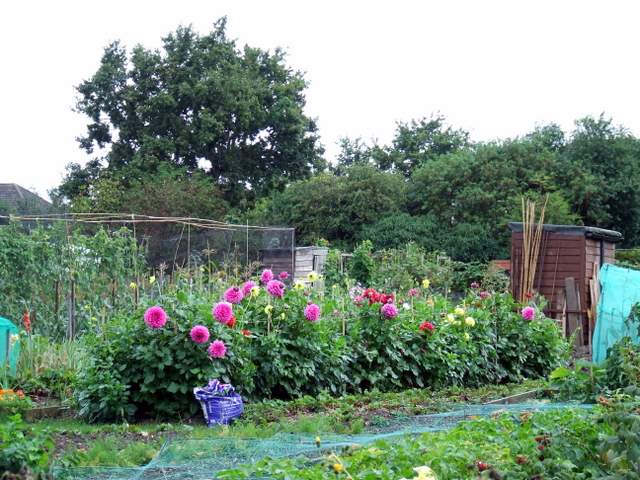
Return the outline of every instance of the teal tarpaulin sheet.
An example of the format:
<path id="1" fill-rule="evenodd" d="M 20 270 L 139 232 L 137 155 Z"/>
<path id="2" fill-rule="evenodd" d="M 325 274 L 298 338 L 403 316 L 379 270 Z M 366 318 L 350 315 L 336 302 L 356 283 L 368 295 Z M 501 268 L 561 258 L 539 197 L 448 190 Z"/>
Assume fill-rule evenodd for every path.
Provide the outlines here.
<path id="1" fill-rule="evenodd" d="M 1 371 L 8 366 L 10 373 L 15 374 L 19 353 L 19 346 L 18 335 L 19 331 L 18 327 L 8 320 L 0 316 L 0 371 Z"/>
<path id="2" fill-rule="evenodd" d="M 601 294 L 597 309 L 597 320 L 592 341 L 593 362 L 599 363 L 606 359 L 608 349 L 625 335 L 631 337 L 634 343 L 638 343 L 637 326 L 628 326 L 627 319 L 632 307 L 640 301 L 640 271 L 624 268 L 609 264 L 605 264 L 600 268 L 599 278 L 601 286 Z"/>

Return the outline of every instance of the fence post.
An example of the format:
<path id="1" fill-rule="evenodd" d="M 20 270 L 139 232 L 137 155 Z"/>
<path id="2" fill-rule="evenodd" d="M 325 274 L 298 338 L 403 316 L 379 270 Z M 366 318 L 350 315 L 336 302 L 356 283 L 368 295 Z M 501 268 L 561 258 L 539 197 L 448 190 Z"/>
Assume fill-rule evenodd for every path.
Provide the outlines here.
<path id="1" fill-rule="evenodd" d="M 75 281 L 73 278 L 70 283 L 70 294 L 68 300 L 68 324 L 67 335 L 69 340 L 71 340 L 75 337 L 76 329 L 76 323 L 75 300 L 76 293 L 75 290 Z"/>

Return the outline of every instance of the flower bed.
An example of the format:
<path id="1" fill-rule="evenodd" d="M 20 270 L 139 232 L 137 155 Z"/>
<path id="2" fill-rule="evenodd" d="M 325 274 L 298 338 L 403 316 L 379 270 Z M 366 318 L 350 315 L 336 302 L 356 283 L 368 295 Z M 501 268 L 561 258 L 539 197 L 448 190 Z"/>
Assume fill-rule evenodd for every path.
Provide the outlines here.
<path id="1" fill-rule="evenodd" d="M 87 337 L 90 365 L 80 374 L 78 396 L 82 414 L 91 419 L 131 418 L 135 415 L 169 417 L 195 414 L 198 407 L 191 394 L 192 388 L 214 378 L 233 384 L 245 398 L 292 398 L 324 391 L 335 394 L 375 389 L 389 391 L 413 387 L 472 386 L 501 383 L 547 375 L 557 364 L 568 348 L 554 322 L 545 318 L 533 306 L 525 311 L 507 294 L 494 294 L 471 288 L 466 298 L 454 304 L 442 296 L 432 295 L 428 280 L 401 295 L 369 289 L 332 289 L 323 297 L 300 282 L 288 287 L 272 272 L 264 271 L 259 280 L 250 280 L 241 285 L 230 285 L 218 299 L 182 292 L 142 300 L 148 304 L 139 311 L 113 317 L 97 334 Z"/>

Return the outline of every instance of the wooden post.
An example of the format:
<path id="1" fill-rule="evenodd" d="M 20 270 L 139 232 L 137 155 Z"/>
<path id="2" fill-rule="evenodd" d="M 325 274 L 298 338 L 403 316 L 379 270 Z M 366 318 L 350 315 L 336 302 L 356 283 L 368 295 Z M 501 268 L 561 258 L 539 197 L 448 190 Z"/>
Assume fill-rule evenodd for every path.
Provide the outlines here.
<path id="1" fill-rule="evenodd" d="M 59 279 L 54 281 L 54 286 L 55 298 L 54 305 L 54 309 L 56 320 L 58 319 L 60 307 L 60 283 Z"/>
<path id="2" fill-rule="evenodd" d="M 71 278 L 70 285 L 70 293 L 68 299 L 68 322 L 67 335 L 69 340 L 71 340 L 75 337 L 76 329 L 76 325 L 75 298 L 76 294 L 75 289 L 75 280 Z"/>

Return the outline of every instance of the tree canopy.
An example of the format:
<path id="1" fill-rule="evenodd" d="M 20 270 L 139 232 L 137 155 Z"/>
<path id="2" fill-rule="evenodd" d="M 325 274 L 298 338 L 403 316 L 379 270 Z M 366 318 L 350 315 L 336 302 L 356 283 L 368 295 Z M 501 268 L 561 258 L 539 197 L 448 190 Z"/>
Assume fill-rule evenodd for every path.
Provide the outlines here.
<path id="1" fill-rule="evenodd" d="M 189 27 L 182 27 L 165 37 L 161 49 L 151 50 L 138 45 L 130 53 L 117 41 L 106 47 L 97 72 L 78 86 L 77 111 L 86 115 L 90 121 L 85 135 L 77 140 L 87 153 L 104 154 L 84 168 L 74 165 L 69 167 L 67 177 L 58 194 L 68 198 L 88 193 L 86 186 L 104 174 L 124 184 L 133 179 L 140 180 L 164 166 L 178 167 L 188 172 L 204 171 L 220 189 L 227 200 L 238 203 L 263 196 L 275 189 L 281 189 L 289 182 L 308 177 L 323 166 L 315 122 L 304 114 L 306 80 L 303 76 L 286 65 L 284 51 L 269 52 L 246 46 L 241 50 L 225 35 L 226 21 L 221 18 L 209 34 L 199 35 Z"/>
<path id="2" fill-rule="evenodd" d="M 299 244 L 323 238 L 348 248 L 364 240 L 371 240 L 374 248 L 397 247 L 412 241 L 430 250 L 445 250 L 456 259 L 475 260 L 508 255 L 508 221 L 519 220 L 522 196 L 541 202 L 548 198 L 546 222 L 569 224 L 585 224 L 622 231 L 627 246 L 640 243 L 640 140 L 604 115 L 578 119 L 572 132 L 566 132 L 556 124 L 541 125 L 519 137 L 483 142 L 473 142 L 466 130 L 451 126 L 441 114 L 396 123 L 393 139 L 387 144 L 343 137 L 335 162 L 325 163 L 315 122 L 304 114 L 306 79 L 288 65 L 283 50 L 267 51 L 247 46 L 240 48 L 226 34 L 226 19 L 222 19 L 204 36 L 184 26 L 164 37 L 161 48 L 151 50 L 139 45 L 129 51 L 117 41 L 106 48 L 96 72 L 78 86 L 77 111 L 89 119 L 85 135 L 78 139 L 80 147 L 94 157 L 85 165 L 70 164 L 64 181 L 53 194 L 55 198 L 69 202 L 74 210 L 113 210 L 160 215 L 189 215 L 295 227 Z"/>

